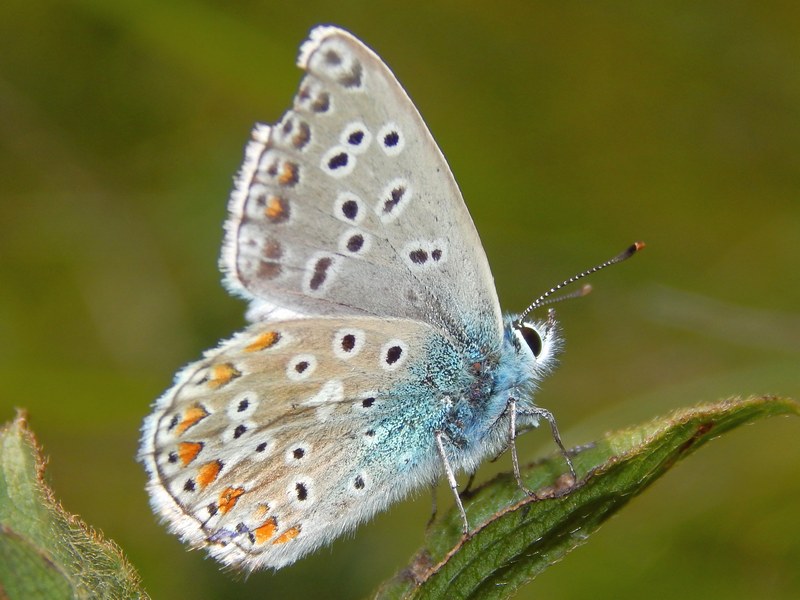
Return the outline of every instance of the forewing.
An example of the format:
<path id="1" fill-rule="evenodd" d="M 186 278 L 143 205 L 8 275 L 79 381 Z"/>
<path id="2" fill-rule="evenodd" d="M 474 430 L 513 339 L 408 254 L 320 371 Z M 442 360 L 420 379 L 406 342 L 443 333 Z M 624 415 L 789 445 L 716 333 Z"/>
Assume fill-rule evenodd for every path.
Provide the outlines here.
<path id="1" fill-rule="evenodd" d="M 229 288 L 251 300 L 250 319 L 290 315 L 371 315 L 422 320 L 443 329 L 457 329 L 468 319 L 478 315 L 498 332 L 502 329 L 500 311 L 488 263 L 477 233 L 447 163 L 412 102 L 382 60 L 352 35 L 332 27 L 316 28 L 302 48 L 298 63 L 306 72 L 292 107 L 275 126 L 257 125 L 231 199 L 221 262 Z"/>

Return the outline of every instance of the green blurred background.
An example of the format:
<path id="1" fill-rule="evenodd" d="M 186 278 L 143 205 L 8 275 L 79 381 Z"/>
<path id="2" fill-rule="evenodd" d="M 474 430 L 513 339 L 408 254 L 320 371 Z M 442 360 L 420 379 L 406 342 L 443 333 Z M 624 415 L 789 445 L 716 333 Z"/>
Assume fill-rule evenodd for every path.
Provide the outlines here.
<path id="1" fill-rule="evenodd" d="M 278 573 L 258 573 L 243 581 L 224 573 L 200 552 L 188 552 L 152 517 L 143 488 L 145 475 L 134 461 L 140 421 L 180 367 L 243 325 L 244 304 L 223 292 L 216 265 L 228 192 L 253 121 L 274 121 L 288 108 L 301 74 L 294 65 L 298 45 L 313 25 L 328 21 L 348 28 L 383 55 L 413 97 L 452 166 L 483 240 L 505 310 L 519 310 L 552 284 L 642 238 L 649 244 L 642 257 L 592 278 L 595 294 L 558 306 L 568 344 L 560 368 L 543 386 L 537 401 L 557 414 L 566 444 L 576 445 L 677 407 L 732 395 L 771 392 L 800 397 L 800 7 L 794 2 L 491 2 L 321 2 L 101 0 L 4 0 L 0 12 L 0 411 L 3 422 L 24 406 L 50 460 L 49 479 L 65 506 L 118 542 L 141 572 L 146 588 L 157 598 L 360 598 L 401 566 L 421 542 L 431 503 L 427 495 L 399 504 L 350 537 Z M 519 595 L 528 598 L 800 598 L 800 420 L 778 419 L 737 431 L 689 459 Z M 547 432 L 524 435 L 520 451 L 528 460 L 554 449 Z M 511 469 L 506 456 L 480 473 Z M 453 503 L 440 489 L 440 506 Z"/>

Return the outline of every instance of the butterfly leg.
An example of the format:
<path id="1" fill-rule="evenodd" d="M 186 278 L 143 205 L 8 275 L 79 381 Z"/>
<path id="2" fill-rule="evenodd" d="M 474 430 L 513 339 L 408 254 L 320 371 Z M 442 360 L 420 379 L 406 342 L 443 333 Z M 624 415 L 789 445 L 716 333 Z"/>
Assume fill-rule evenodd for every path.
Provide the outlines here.
<path id="1" fill-rule="evenodd" d="M 463 490 L 460 492 L 460 496 L 470 495 L 472 492 L 471 488 L 473 484 L 475 479 L 476 473 L 473 471 L 470 475 L 467 483 Z"/>
<path id="2" fill-rule="evenodd" d="M 516 445 L 515 441 L 516 437 L 516 421 L 517 411 L 516 400 L 511 398 L 508 405 L 510 426 L 510 444 L 512 456 L 512 461 L 515 478 L 519 486 L 524 492 L 530 496 L 536 497 L 536 493 L 531 490 L 522 482 Z M 571 459 L 563 443 L 554 417 L 551 412 L 539 407 L 535 407 L 525 411 L 525 415 L 531 415 L 546 420 L 550 425 L 553 438 L 560 450 L 568 466 L 573 481 L 577 481 L 577 476 Z"/>
<path id="3" fill-rule="evenodd" d="M 517 413 L 516 406 L 516 399 L 510 398 L 508 406 L 510 419 L 509 444 L 511 451 L 513 470 L 514 475 L 518 485 L 527 495 L 536 498 L 538 497 L 535 492 L 527 487 L 522 480 L 519 464 L 516 442 L 516 417 Z"/>
<path id="4" fill-rule="evenodd" d="M 433 484 L 431 488 L 431 498 L 432 502 L 431 511 L 431 515 L 426 525 L 426 529 L 429 529 L 432 525 L 437 515 L 438 510 L 437 507 L 437 487 L 439 482 L 438 477 Z"/>
<path id="5" fill-rule="evenodd" d="M 550 425 L 553 438 L 560 450 L 568 466 L 573 481 L 577 481 L 577 477 L 575 469 L 571 459 L 561 439 L 557 426 L 555 418 L 551 412 L 545 409 L 539 407 L 535 407 L 529 410 L 525 413 L 547 420 Z M 513 409 L 512 414 L 513 416 L 514 410 Z"/>
<path id="6" fill-rule="evenodd" d="M 439 453 L 442 460 L 449 485 L 455 497 L 463 522 L 463 531 L 466 536 L 470 531 L 467 516 L 458 491 L 458 484 L 456 480 L 455 475 L 446 454 L 443 441 L 443 433 L 440 431 L 435 431 L 435 437 Z"/>

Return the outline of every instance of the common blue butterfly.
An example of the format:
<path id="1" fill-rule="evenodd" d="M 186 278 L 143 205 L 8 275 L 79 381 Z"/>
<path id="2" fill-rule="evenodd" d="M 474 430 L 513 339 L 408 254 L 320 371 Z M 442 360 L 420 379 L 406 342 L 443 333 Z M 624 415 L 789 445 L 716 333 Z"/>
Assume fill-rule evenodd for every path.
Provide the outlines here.
<path id="1" fill-rule="evenodd" d="M 149 474 L 148 489 L 154 511 L 186 542 L 205 549 L 223 564 L 247 570 L 284 567 L 356 526 L 386 506 L 444 475 L 456 489 L 455 472 L 474 471 L 483 460 L 511 446 L 517 476 L 518 470 L 513 440 L 516 430 L 548 419 L 560 445 L 552 415 L 532 402 L 535 385 L 551 369 L 561 341 L 555 319 L 527 323 L 520 315 L 503 317 L 484 250 L 450 169 L 412 102 L 382 60 L 348 32 L 332 27 L 317 27 L 301 48 L 298 64 L 306 72 L 290 110 L 273 126 L 256 125 L 231 197 L 220 264 L 228 290 L 249 300 L 248 327 L 182 370 L 144 422 L 139 458 Z"/>

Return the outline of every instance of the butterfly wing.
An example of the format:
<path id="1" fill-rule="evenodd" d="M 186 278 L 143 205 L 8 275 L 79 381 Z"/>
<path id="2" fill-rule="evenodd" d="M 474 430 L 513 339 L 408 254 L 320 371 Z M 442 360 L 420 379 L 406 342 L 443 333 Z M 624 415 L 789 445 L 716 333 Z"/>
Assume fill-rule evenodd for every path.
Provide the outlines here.
<path id="1" fill-rule="evenodd" d="M 467 320 L 478 315 L 494 333 L 502 329 L 500 310 L 485 253 L 456 183 L 443 156 L 412 102 L 383 61 L 351 34 L 332 27 L 318 27 L 302 47 L 298 65 L 306 71 L 293 106 L 275 126 L 257 125 L 231 199 L 221 264 L 229 288 L 252 301 L 250 319 L 292 315 L 368 315 L 422 320 L 445 330 L 459 330 Z"/>
<path id="2" fill-rule="evenodd" d="M 442 469 L 432 431 L 444 426 L 448 401 L 463 392 L 464 357 L 430 326 L 420 322 L 359 317 L 299 319 L 253 325 L 181 372 L 174 386 L 158 402 L 153 414 L 145 421 L 139 458 L 149 473 L 148 488 L 154 508 L 185 541 L 204 548 L 227 565 L 252 570 L 265 567 L 278 568 L 323 545 L 413 489 L 430 482 Z"/>

